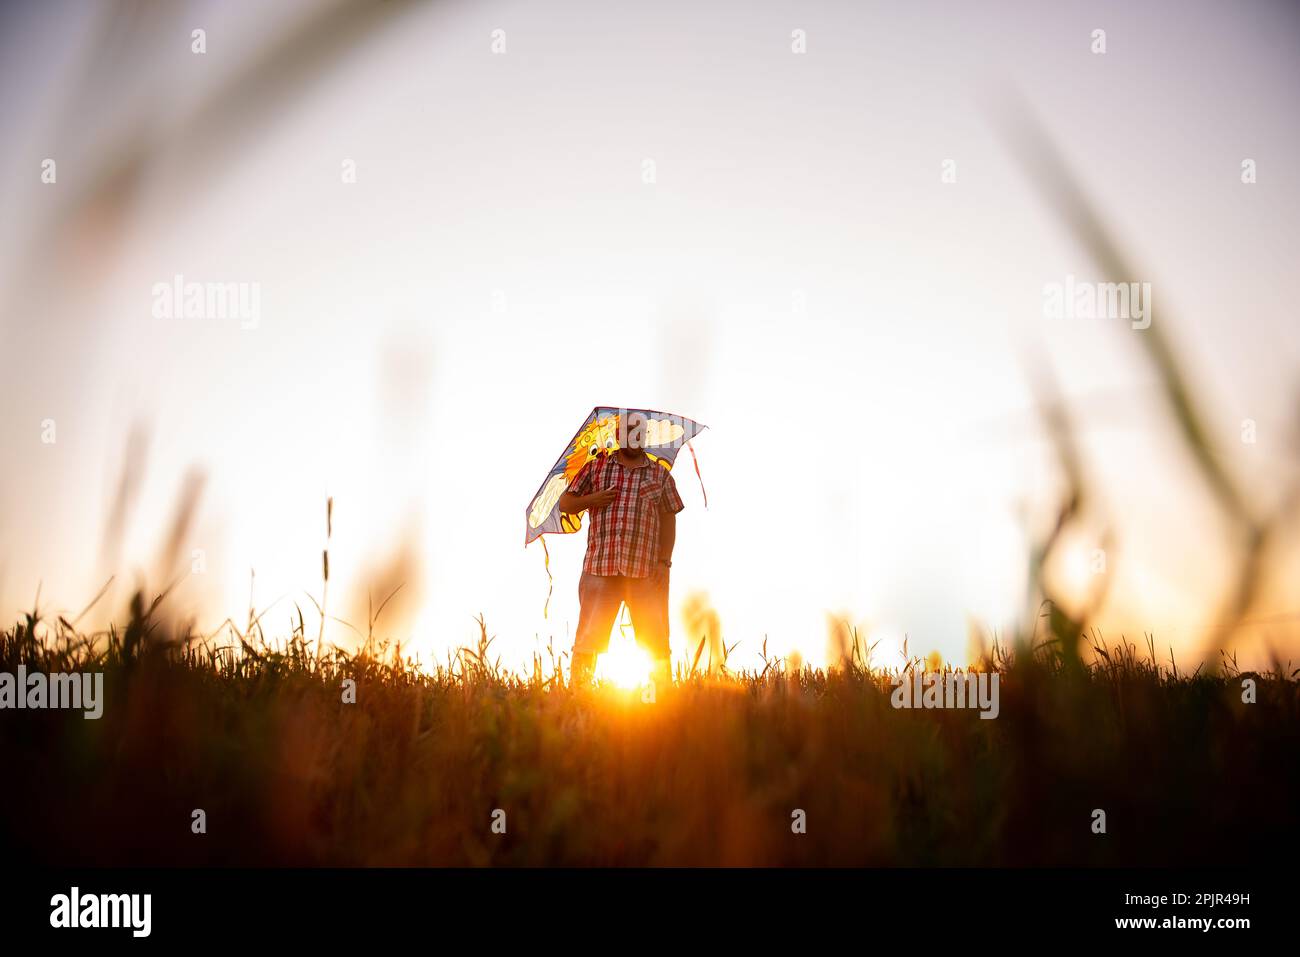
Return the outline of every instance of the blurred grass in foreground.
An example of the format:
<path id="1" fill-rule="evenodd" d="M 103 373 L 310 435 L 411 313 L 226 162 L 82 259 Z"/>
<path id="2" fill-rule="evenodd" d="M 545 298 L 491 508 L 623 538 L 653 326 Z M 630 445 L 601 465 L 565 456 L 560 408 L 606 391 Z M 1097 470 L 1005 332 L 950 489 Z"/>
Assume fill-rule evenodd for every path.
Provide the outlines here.
<path id="1" fill-rule="evenodd" d="M 300 632 L 273 647 L 256 630 L 229 633 L 234 647 L 153 640 L 142 605 L 144 618 L 96 637 L 78 634 L 67 621 L 39 622 L 33 615 L 0 637 L 0 670 L 104 671 L 104 718 L 85 721 L 80 711 L 8 711 L 0 715 L 0 752 L 7 772 L 0 803 L 10 861 L 68 864 L 617 865 L 1060 865 L 1244 863 L 1291 858 L 1298 846 L 1293 813 L 1300 804 L 1300 671 L 1257 675 L 1258 703 L 1242 703 L 1242 677 L 1227 660 L 1219 675 L 1186 675 L 1156 662 L 1154 645 L 1107 647 L 1094 636 L 1092 662 L 1082 667 L 1047 644 L 1014 654 L 996 647 L 977 667 L 1001 673 L 1001 716 L 982 721 L 976 711 L 895 710 L 889 698 L 891 672 L 851 660 L 827 673 L 769 664 L 763 675 L 678 673 L 679 684 L 646 705 L 637 691 L 567 689 L 555 661 L 518 677 L 491 665 L 487 635 L 436 670 L 416 670 L 394 649 L 372 643 L 355 656 L 337 649 L 321 654 Z M 1108 834 L 1091 833 L 1092 809 L 1106 810 Z M 206 811 L 207 834 L 191 834 L 191 812 Z M 807 813 L 807 834 L 791 833 L 791 812 Z M 490 832 L 495 808 L 507 813 L 507 834 Z M 356 704 L 341 701 L 346 678 L 356 681 Z"/>

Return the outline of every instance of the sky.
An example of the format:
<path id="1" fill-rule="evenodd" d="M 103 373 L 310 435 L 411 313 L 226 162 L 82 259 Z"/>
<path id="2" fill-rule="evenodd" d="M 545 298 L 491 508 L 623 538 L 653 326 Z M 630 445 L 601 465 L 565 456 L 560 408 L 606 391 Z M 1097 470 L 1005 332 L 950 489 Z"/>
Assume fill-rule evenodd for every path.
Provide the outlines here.
<path id="1" fill-rule="evenodd" d="M 86 621 L 120 612 L 133 587 L 178 583 L 168 600 L 209 629 L 256 606 L 269 633 L 286 632 L 296 603 L 314 635 L 323 548 L 331 551 L 328 611 L 366 632 L 367 607 L 401 584 L 379 627 L 428 661 L 476 637 L 481 613 L 506 663 L 571 645 L 585 535 L 549 538 L 552 597 L 540 545 L 524 548 L 520 514 L 593 405 L 668 409 L 709 426 L 694 443 L 709 504 L 685 455 L 674 472 L 684 499 L 671 585 L 675 610 L 694 594 L 714 609 L 742 667 L 761 650 L 824 662 L 828 615 L 862 628 L 887 664 L 908 647 L 965 662 L 973 626 L 1004 635 L 1025 612 L 1028 551 L 1054 518 L 1063 478 L 1035 411 L 1035 376 L 1055 382 L 1075 427 L 1091 492 L 1088 516 L 1053 570 L 1068 592 L 1083 593 L 1101 540 L 1113 585 L 1099 621 L 1106 630 L 1198 652 L 1227 585 L 1229 531 L 1171 426 L 1156 373 L 1129 321 L 1045 316 L 1044 286 L 1069 282 L 1149 282 L 1154 321 L 1173 344 L 1225 466 L 1266 512 L 1297 476 L 1299 156 L 1297 13 L 1285 3 L 715 4 L 485 3 L 88 5 L 60 2 L 8 6 L 2 35 L 0 343 L 6 378 L 0 424 L 0 608 L 79 611 L 114 574 L 112 590 Z M 1048 204 L 994 120 L 1008 90 L 1018 89 L 1141 274 L 1107 277 Z M 189 315 L 159 303 L 180 282 L 238 283 L 257 316 Z M 1286 623 L 1298 615 L 1295 521 L 1281 538 L 1278 577 L 1254 617 Z M 1284 623 L 1236 636 L 1251 654 L 1296 633 Z M 677 620 L 673 647 L 685 656 L 691 627 Z M 357 634 L 331 618 L 326 634 L 344 644 Z M 188 487 L 196 503 L 186 522 L 175 519 Z"/>

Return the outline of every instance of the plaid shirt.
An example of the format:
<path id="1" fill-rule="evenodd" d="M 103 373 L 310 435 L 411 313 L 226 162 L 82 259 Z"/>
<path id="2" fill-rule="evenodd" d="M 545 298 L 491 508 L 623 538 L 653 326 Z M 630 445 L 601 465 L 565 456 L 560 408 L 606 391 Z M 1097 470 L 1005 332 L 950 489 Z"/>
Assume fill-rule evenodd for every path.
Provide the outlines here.
<path id="1" fill-rule="evenodd" d="M 575 477 L 568 491 L 576 495 L 586 495 L 596 491 L 614 488 L 618 493 L 617 498 L 604 508 L 591 512 L 587 549 L 583 567 L 584 572 L 600 576 L 622 575 L 639 578 L 647 577 L 658 558 L 661 511 L 675 514 L 685 508 L 669 470 L 650 460 L 641 468 L 629 468 L 619 463 L 617 451 L 600 455 L 585 465 Z"/>

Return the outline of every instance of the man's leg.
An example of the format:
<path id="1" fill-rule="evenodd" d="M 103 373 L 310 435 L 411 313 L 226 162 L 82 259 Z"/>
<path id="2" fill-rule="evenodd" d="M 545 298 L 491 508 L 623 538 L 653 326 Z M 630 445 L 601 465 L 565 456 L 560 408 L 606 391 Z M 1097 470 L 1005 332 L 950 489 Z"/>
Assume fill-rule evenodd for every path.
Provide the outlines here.
<path id="1" fill-rule="evenodd" d="M 580 612 L 572 656 L 571 685 L 586 686 L 591 680 L 597 655 L 607 650 L 611 631 L 623 601 L 623 584 L 620 576 L 599 576 L 583 572 L 579 582 Z"/>
<path id="2" fill-rule="evenodd" d="M 671 683 L 668 596 L 668 580 L 657 583 L 648 578 L 628 578 L 627 603 L 638 643 L 650 654 L 653 664 L 651 677 L 657 688 L 667 688 Z"/>

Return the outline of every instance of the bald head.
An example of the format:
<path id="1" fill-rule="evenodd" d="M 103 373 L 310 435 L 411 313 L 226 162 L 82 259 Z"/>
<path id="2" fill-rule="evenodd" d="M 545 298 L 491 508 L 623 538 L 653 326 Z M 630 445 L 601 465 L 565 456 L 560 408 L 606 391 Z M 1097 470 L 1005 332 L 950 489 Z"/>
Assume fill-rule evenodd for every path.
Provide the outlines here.
<path id="1" fill-rule="evenodd" d="M 618 442 L 620 449 L 641 450 L 645 448 L 647 436 L 647 420 L 645 414 L 638 412 L 631 412 L 620 417 Z"/>

